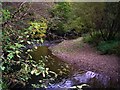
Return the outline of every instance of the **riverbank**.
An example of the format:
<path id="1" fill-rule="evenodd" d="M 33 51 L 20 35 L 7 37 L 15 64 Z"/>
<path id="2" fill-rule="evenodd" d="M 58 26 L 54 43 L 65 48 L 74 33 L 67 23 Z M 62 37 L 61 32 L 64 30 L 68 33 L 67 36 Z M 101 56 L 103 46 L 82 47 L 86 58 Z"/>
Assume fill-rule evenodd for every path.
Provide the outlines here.
<path id="1" fill-rule="evenodd" d="M 65 40 L 57 45 L 49 47 L 49 48 L 52 52 L 55 55 L 65 61 L 71 64 L 77 68 L 79 69 L 83 69 L 93 71 L 99 73 L 104 74 L 110 77 L 116 82 L 118 82 L 119 76 L 120 72 L 119 74 L 120 64 L 120 58 L 114 55 L 100 55 L 100 54 L 95 48 L 91 46 L 86 43 L 83 42 L 83 38 L 81 37 L 76 39 L 70 40 Z"/>

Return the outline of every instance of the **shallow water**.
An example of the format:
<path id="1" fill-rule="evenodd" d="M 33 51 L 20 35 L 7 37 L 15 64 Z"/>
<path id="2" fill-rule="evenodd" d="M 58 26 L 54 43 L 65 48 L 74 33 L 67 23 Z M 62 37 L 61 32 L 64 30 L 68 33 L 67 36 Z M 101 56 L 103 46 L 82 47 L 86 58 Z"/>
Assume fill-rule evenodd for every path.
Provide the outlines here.
<path id="1" fill-rule="evenodd" d="M 44 62 L 45 62 L 47 68 L 48 68 L 52 71 L 53 71 L 58 74 L 59 78 L 58 76 L 59 80 L 57 81 L 53 81 L 55 82 L 50 85 L 48 85 L 48 88 L 69 88 L 76 85 L 87 84 L 93 87 L 108 87 L 110 78 L 107 76 L 100 74 L 90 71 L 84 70 L 79 70 L 75 68 L 71 65 L 65 62 L 59 58 L 53 55 L 51 51 L 47 48 L 49 47 L 44 46 L 40 46 L 36 49 L 33 49 L 33 53 L 32 51 L 31 54 L 34 60 L 37 61 L 42 59 L 40 58 L 46 58 Z"/>
<path id="2" fill-rule="evenodd" d="M 65 73 L 63 74 L 67 73 L 67 75 L 71 72 L 72 68 L 72 66 L 70 64 L 66 63 L 59 58 L 53 55 L 52 52 L 47 48 L 49 47 L 43 46 L 39 46 L 38 48 L 33 50 L 33 52 L 31 52 L 31 54 L 34 60 L 37 61 L 41 60 L 41 58 L 46 58 L 44 62 L 45 62 L 46 67 L 50 69 L 52 71 L 57 72 L 55 73 L 60 74 Z"/>

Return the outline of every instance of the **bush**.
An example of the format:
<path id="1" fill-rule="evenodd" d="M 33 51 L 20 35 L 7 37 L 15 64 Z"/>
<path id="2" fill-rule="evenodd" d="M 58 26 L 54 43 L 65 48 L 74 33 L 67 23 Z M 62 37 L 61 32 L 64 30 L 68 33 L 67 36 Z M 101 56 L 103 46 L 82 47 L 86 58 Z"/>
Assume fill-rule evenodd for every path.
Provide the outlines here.
<path id="1" fill-rule="evenodd" d="M 37 80 L 45 81 L 44 80 L 44 78 L 47 78 L 48 74 L 48 68 L 46 68 L 44 63 L 44 59 L 40 59 L 39 63 L 35 61 L 30 54 L 30 52 L 33 50 L 25 46 L 29 45 L 33 45 L 34 47 L 32 48 L 37 48 L 34 42 L 35 41 L 39 41 L 39 43 L 43 43 L 43 39 L 46 33 L 47 25 L 47 23 L 45 19 L 41 19 L 40 21 L 34 20 L 31 21 L 32 17 L 27 13 L 30 12 L 25 10 L 29 8 L 24 8 L 23 6 L 28 4 L 23 3 L 22 2 L 21 7 L 15 9 L 15 12 L 11 13 L 10 10 L 2 10 L 2 31 L 3 38 L 2 36 L 2 48 L 3 52 L 2 57 L 2 67 L 0 67 L 0 69 L 3 73 L 2 74 L 2 82 L 0 79 L 0 88 L 13 88 L 18 86 L 18 84 L 20 88 L 24 87 L 28 84 L 30 79 L 32 79 L 33 74 L 34 75 L 37 76 L 42 74 L 41 78 Z M 25 15 L 24 14 L 31 18 L 30 19 L 26 19 L 26 17 L 21 15 Z M 27 11 L 23 13 L 23 10 Z M 31 22 L 29 26 L 28 22 Z M 41 85 L 44 83 L 40 83 Z M 35 39 L 38 38 L 38 40 Z M 18 22 L 19 24 L 16 23 Z M 17 16 L 16 14 L 17 12 Z M 21 25 L 20 23 L 21 21 Z"/>
<path id="2" fill-rule="evenodd" d="M 113 40 L 111 41 L 102 41 L 102 42 L 98 44 L 97 49 L 100 51 L 104 54 L 115 54 L 120 55 L 120 41 Z"/>
<path id="3" fill-rule="evenodd" d="M 46 34 L 47 24 L 47 20 L 43 18 L 39 21 L 35 21 L 30 23 L 29 31 L 30 30 L 31 31 L 30 35 L 31 33 L 32 38 L 39 39 L 41 39 L 41 42 L 43 42 L 43 37 L 44 39 L 46 35 L 44 34 Z"/>
<path id="4" fill-rule="evenodd" d="M 55 34 L 60 36 L 64 36 L 64 35 L 66 31 L 64 30 L 64 26 L 68 21 L 68 20 L 70 17 L 71 8 L 71 4 L 68 2 L 59 2 L 54 5 L 56 6 L 52 6 L 54 7 L 50 10 L 51 17 L 49 23 L 49 28 L 53 34 L 54 32 Z"/>
<path id="5" fill-rule="evenodd" d="M 93 34 L 92 35 L 92 36 L 88 34 L 87 34 L 83 36 L 84 38 L 84 42 L 94 45 L 96 45 L 94 46 L 98 49 L 97 50 L 101 51 L 102 54 L 113 54 L 120 55 L 120 40 L 118 39 L 110 40 L 108 41 L 109 40 L 105 41 L 102 40 L 104 39 L 100 38 L 101 34 L 97 32 Z"/>
<path id="6" fill-rule="evenodd" d="M 101 33 L 97 32 L 93 32 L 93 33 L 90 34 L 92 35 L 88 34 L 84 35 L 84 41 L 90 44 L 98 45 L 100 42 L 101 40 L 102 42 Z"/>
<path id="7" fill-rule="evenodd" d="M 84 42 L 91 44 L 93 42 L 93 38 L 89 35 L 85 35 L 83 36 L 84 38 Z"/>
<path id="8" fill-rule="evenodd" d="M 120 53 L 120 42 L 118 46 L 117 44 L 117 46 L 113 48 L 113 53 L 114 51 L 116 55 L 117 54 L 119 57 Z"/>

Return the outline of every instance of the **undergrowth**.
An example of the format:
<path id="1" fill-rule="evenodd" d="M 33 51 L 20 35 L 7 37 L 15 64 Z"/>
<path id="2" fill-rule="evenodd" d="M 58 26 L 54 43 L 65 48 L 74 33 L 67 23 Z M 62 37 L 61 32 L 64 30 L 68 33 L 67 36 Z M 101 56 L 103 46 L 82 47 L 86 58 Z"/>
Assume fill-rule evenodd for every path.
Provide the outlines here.
<path id="1" fill-rule="evenodd" d="M 85 35 L 84 38 L 84 42 L 91 44 L 97 48 L 97 50 L 101 52 L 101 54 L 115 54 L 119 56 L 120 54 L 120 40 L 118 39 L 108 40 L 106 41 L 102 40 L 100 36 L 95 34 L 92 38 L 90 35 Z"/>
<path id="2" fill-rule="evenodd" d="M 109 41 L 103 41 L 98 44 L 97 49 L 103 53 L 104 54 L 115 54 L 120 55 L 120 41 L 116 40 L 113 40 Z"/>

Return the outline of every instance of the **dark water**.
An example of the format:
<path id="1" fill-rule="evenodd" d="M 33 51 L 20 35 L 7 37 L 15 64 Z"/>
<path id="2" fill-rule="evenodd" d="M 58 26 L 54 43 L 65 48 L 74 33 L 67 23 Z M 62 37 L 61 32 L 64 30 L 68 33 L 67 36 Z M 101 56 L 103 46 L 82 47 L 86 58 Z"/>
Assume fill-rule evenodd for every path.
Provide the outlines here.
<path id="1" fill-rule="evenodd" d="M 44 62 L 45 62 L 46 67 L 50 69 L 50 70 L 55 72 L 59 75 L 65 74 L 68 75 L 72 70 L 73 69 L 71 65 L 67 63 L 66 63 L 59 58 L 53 55 L 52 52 L 47 48 L 49 47 L 44 46 L 40 46 L 36 49 L 33 49 L 33 53 L 32 51 L 31 54 L 34 60 L 37 61 L 41 60 L 41 58 L 45 58 Z"/>
<path id="2" fill-rule="evenodd" d="M 57 72 L 58 78 L 50 85 L 48 85 L 48 88 L 69 88 L 73 86 L 84 84 L 86 84 L 92 87 L 109 87 L 109 83 L 110 79 L 108 76 L 96 73 L 91 71 L 83 70 L 78 70 L 76 69 L 71 65 L 63 61 L 59 58 L 53 55 L 51 51 L 47 48 L 49 47 L 44 46 L 40 46 L 36 49 L 33 49 L 33 53 L 32 51 L 31 54 L 34 60 L 37 61 L 41 60 L 41 58 L 47 58 L 45 59 L 44 60 L 46 67 L 50 69 L 50 70 L 55 72 L 56 74 Z"/>

